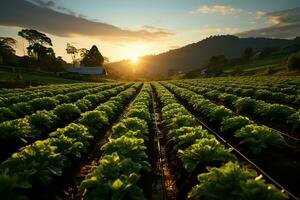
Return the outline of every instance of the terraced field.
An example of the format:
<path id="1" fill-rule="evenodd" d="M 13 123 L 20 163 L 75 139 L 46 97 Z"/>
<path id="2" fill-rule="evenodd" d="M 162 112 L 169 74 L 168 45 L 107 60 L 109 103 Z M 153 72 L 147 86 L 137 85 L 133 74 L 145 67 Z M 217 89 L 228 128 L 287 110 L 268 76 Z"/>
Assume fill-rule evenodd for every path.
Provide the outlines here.
<path id="1" fill-rule="evenodd" d="M 0 191 L 1 199 L 178 199 L 199 199 L 210 200 L 225 199 L 236 200 L 265 199 L 270 200 L 299 199 L 300 159 L 299 151 L 300 145 L 300 81 L 299 77 L 265 78 L 221 78 L 128 83 L 81 83 L 33 87 L 25 89 L 0 89 L 0 172 Z"/>

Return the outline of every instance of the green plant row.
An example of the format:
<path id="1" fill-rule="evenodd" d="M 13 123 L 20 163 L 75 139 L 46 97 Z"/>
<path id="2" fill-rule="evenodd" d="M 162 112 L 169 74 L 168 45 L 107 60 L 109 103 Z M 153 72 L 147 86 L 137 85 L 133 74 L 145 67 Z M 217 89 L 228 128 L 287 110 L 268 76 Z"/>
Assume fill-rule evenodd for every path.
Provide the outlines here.
<path id="1" fill-rule="evenodd" d="M 200 183 L 194 186 L 188 194 L 188 198 L 194 199 L 201 198 L 208 200 L 225 199 L 273 199 L 284 199 L 288 197 L 270 184 L 266 184 L 262 177 L 253 170 L 242 166 L 239 164 L 237 159 L 230 151 L 232 150 L 226 148 L 216 140 L 216 138 L 203 129 L 181 104 L 177 103 L 175 96 L 162 86 L 155 83 L 155 87 L 162 105 L 162 114 L 164 122 L 168 126 L 172 139 L 175 143 L 174 149 L 177 150 L 177 154 L 186 170 L 190 172 L 197 170 L 198 166 L 202 166 L 207 167 L 208 172 L 199 174 L 198 179 Z M 215 162 L 222 163 L 222 167 L 214 167 Z M 241 174 L 236 176 L 236 173 Z M 179 90 L 175 92 L 178 94 Z"/>
<path id="2" fill-rule="evenodd" d="M 20 102 L 26 102 L 32 100 L 36 98 L 48 97 L 52 97 L 61 94 L 65 94 L 79 91 L 80 90 L 91 89 L 105 84 L 97 84 L 99 85 L 93 84 L 75 84 L 77 85 L 72 84 L 71 85 L 57 86 L 59 87 L 52 86 L 48 86 L 47 88 L 36 90 L 31 91 L 27 91 L 24 88 L 25 92 L 14 93 L 4 94 L 0 96 L 0 107 L 8 107 Z"/>
<path id="3" fill-rule="evenodd" d="M 223 102 L 235 108 L 236 113 L 244 113 L 253 115 L 255 117 L 259 116 L 263 119 L 265 119 L 285 124 L 291 127 L 292 132 L 296 132 L 300 127 L 300 112 L 293 108 L 292 107 L 280 104 L 275 104 L 267 103 L 261 100 L 256 100 L 249 97 L 241 97 L 231 94 L 225 93 L 207 88 L 199 86 L 191 86 L 190 84 L 178 83 L 174 83 L 177 85 L 189 89 L 210 99 L 214 100 L 218 100 Z"/>
<path id="4" fill-rule="evenodd" d="M 245 97 L 250 97 L 254 99 L 262 100 L 273 103 L 276 103 L 292 105 L 294 107 L 299 107 L 300 105 L 300 95 L 296 93 L 296 94 L 291 95 L 280 92 L 276 92 L 272 91 L 267 88 L 263 89 L 259 87 L 253 86 L 247 86 L 247 88 L 238 85 L 234 85 L 215 83 L 205 83 L 193 81 L 183 81 L 186 83 L 191 84 L 195 86 L 206 88 L 208 88 L 212 90 L 217 90 L 225 93 L 234 94 L 238 96 Z"/>
<path id="5" fill-rule="evenodd" d="M 32 92 L 39 92 L 45 90 L 54 90 L 59 89 L 59 90 L 64 88 L 80 86 L 81 87 L 86 86 L 87 88 L 91 87 L 96 86 L 99 84 L 97 83 L 85 82 L 87 83 L 80 83 L 64 84 L 46 85 L 41 85 L 32 87 L 24 88 L 1 88 L 0 91 L 0 97 L 7 97 L 12 96 L 15 94 L 19 95 L 24 94 L 32 94 Z"/>
<path id="6" fill-rule="evenodd" d="M 1 122 L 18 118 L 21 118 L 27 115 L 29 115 L 39 110 L 50 110 L 63 103 L 71 103 L 84 97 L 90 95 L 100 92 L 104 90 L 112 88 L 117 86 L 120 84 L 103 84 L 99 86 L 94 88 L 84 89 L 77 91 L 71 92 L 64 94 L 59 94 L 55 96 L 51 97 L 49 97 L 35 98 L 29 101 L 16 103 L 8 107 L 1 107 L 0 110 L 0 122 Z"/>
<path id="7" fill-rule="evenodd" d="M 73 104 L 71 103 L 58 105 L 51 111 L 43 110 L 31 115 L 24 118 L 8 121 L 6 121 L 0 124 L 0 129 L 2 130 L 2 134 L 0 136 L 0 143 L 4 151 L 5 151 L 7 144 L 13 144 L 17 147 L 19 147 L 36 140 L 47 137 L 49 132 L 57 127 L 62 127 L 67 124 L 72 122 L 80 117 L 81 113 L 85 113 L 86 111 L 94 109 L 98 105 L 106 101 L 111 97 L 117 95 L 117 94 L 131 86 L 133 84 L 123 84 L 123 85 L 110 89 L 104 90 L 96 94 L 89 95 L 77 101 Z"/>
<path id="8" fill-rule="evenodd" d="M 91 143 L 94 137 L 101 133 L 101 129 L 109 124 L 110 120 L 108 114 L 102 108 L 102 104 L 96 108 L 96 110 L 83 113 L 77 124 L 73 123 L 70 124 L 64 128 L 59 128 L 55 131 L 50 133 L 50 137 L 44 140 L 39 140 L 20 149 L 19 152 L 15 153 L 7 160 L 0 164 L 0 192 L 1 198 L 6 200 L 11 199 L 28 199 L 29 191 L 37 187 L 47 187 L 55 177 L 61 176 L 66 168 L 72 164 L 72 159 L 75 157 L 80 158 L 83 153 L 87 153 L 87 150 Z M 141 84 L 134 84 L 134 85 L 114 97 L 111 97 L 105 104 L 111 108 L 111 112 L 117 113 L 124 109 L 126 104 L 136 93 Z"/>
<path id="9" fill-rule="evenodd" d="M 145 199 L 142 189 L 137 184 L 141 176 L 141 171 L 149 172 L 151 167 L 147 160 L 145 140 L 148 140 L 148 125 L 151 121 L 151 116 L 149 108 L 151 101 L 151 88 L 149 84 L 145 84 L 143 88 L 134 101 L 130 106 L 128 111 L 122 120 L 113 126 L 112 130 L 112 134 L 107 143 L 101 148 L 104 152 L 99 162 L 98 166 L 94 167 L 81 184 L 80 188 L 86 190 L 84 199 L 97 199 L 108 200 L 112 199 L 116 200 L 123 199 Z"/>
<path id="10" fill-rule="evenodd" d="M 299 77 L 273 77 L 268 76 L 264 77 L 236 77 L 233 79 L 230 77 L 221 77 L 210 79 L 200 79 L 194 80 L 200 83 L 205 83 L 221 85 L 226 85 L 236 87 L 240 87 L 244 89 L 252 89 L 250 88 L 265 89 L 274 92 L 279 92 L 284 93 L 288 95 L 294 95 L 299 94 L 300 86 L 299 81 Z"/>
<path id="11" fill-rule="evenodd" d="M 234 132 L 234 136 L 242 139 L 242 143 L 245 143 L 251 151 L 252 153 L 257 155 L 270 147 L 282 148 L 286 148 L 287 144 L 281 134 L 277 131 L 266 126 L 262 126 L 258 125 L 252 121 L 245 117 L 235 115 L 230 109 L 228 109 L 222 105 L 217 105 L 210 101 L 205 98 L 205 97 L 195 93 L 188 89 L 179 87 L 175 85 L 166 83 L 164 85 L 172 91 L 188 102 L 194 109 L 211 122 L 215 123 L 219 125 L 221 131 Z"/>

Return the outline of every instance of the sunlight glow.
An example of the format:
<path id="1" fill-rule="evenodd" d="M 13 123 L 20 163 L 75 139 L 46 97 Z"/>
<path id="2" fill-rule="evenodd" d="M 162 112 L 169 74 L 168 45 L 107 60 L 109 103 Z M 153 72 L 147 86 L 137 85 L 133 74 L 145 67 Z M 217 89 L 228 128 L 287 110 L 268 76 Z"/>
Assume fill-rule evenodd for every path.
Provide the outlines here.
<path id="1" fill-rule="evenodd" d="M 137 64 L 139 60 L 139 58 L 138 57 L 134 57 L 130 59 L 133 64 Z"/>

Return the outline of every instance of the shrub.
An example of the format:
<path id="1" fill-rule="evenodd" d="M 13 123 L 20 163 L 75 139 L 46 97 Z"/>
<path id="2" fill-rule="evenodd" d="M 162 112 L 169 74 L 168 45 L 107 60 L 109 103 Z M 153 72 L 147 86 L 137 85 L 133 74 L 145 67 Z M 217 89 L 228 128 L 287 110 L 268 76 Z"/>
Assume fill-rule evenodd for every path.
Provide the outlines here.
<path id="1" fill-rule="evenodd" d="M 295 113 L 290 116 L 289 117 L 287 121 L 287 123 L 292 125 L 292 127 L 293 131 L 294 131 L 300 128 L 300 111 L 299 111 Z"/>
<path id="2" fill-rule="evenodd" d="M 34 111 L 39 110 L 45 109 L 48 110 L 52 109 L 57 105 L 59 104 L 59 101 L 54 98 L 50 97 L 45 97 L 41 98 L 37 98 L 32 100 L 28 102 Z"/>
<path id="3" fill-rule="evenodd" d="M 287 67 L 289 71 L 296 70 L 298 70 L 299 72 L 300 68 L 300 57 L 299 53 L 295 53 L 295 54 L 290 55 L 287 62 Z"/>
<path id="4" fill-rule="evenodd" d="M 223 106 L 216 106 L 215 108 L 211 110 L 211 112 L 207 115 L 209 116 L 209 120 L 213 122 L 221 122 L 224 118 L 228 117 L 232 117 L 234 115 L 232 111 L 228 109 Z"/>
<path id="5" fill-rule="evenodd" d="M 54 97 L 54 98 L 58 100 L 60 104 L 61 103 L 69 103 L 70 102 L 70 98 L 66 95 L 59 94 Z"/>
<path id="6" fill-rule="evenodd" d="M 123 135 L 128 135 L 126 134 L 130 131 L 134 131 L 133 132 L 139 131 L 141 136 L 139 137 L 143 137 L 143 136 L 148 133 L 147 123 L 143 120 L 138 118 L 125 118 L 127 119 L 123 119 L 123 120 L 112 127 L 112 132 L 113 132 L 112 136 L 118 138 L 116 137 L 120 137 Z"/>

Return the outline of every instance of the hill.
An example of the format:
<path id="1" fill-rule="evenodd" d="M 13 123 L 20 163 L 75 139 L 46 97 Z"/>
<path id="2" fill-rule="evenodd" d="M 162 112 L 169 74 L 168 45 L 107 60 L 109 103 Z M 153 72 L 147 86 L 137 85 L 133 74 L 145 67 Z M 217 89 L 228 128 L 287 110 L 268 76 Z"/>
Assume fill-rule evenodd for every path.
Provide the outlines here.
<path id="1" fill-rule="evenodd" d="M 225 55 L 228 59 L 240 57 L 245 48 L 249 47 L 256 51 L 269 47 L 285 47 L 294 44 L 296 40 L 263 38 L 241 38 L 229 35 L 223 35 L 221 36 L 212 36 L 196 43 L 190 44 L 186 46 L 163 53 L 157 55 L 145 56 L 141 58 L 139 63 L 136 67 L 136 73 L 144 76 L 157 77 L 163 77 L 179 71 L 186 72 L 195 69 L 202 69 L 207 63 L 211 56 L 218 55 Z M 118 62 L 112 63 L 109 65 L 123 74 L 131 73 L 133 65 L 130 61 L 126 60 Z"/>

